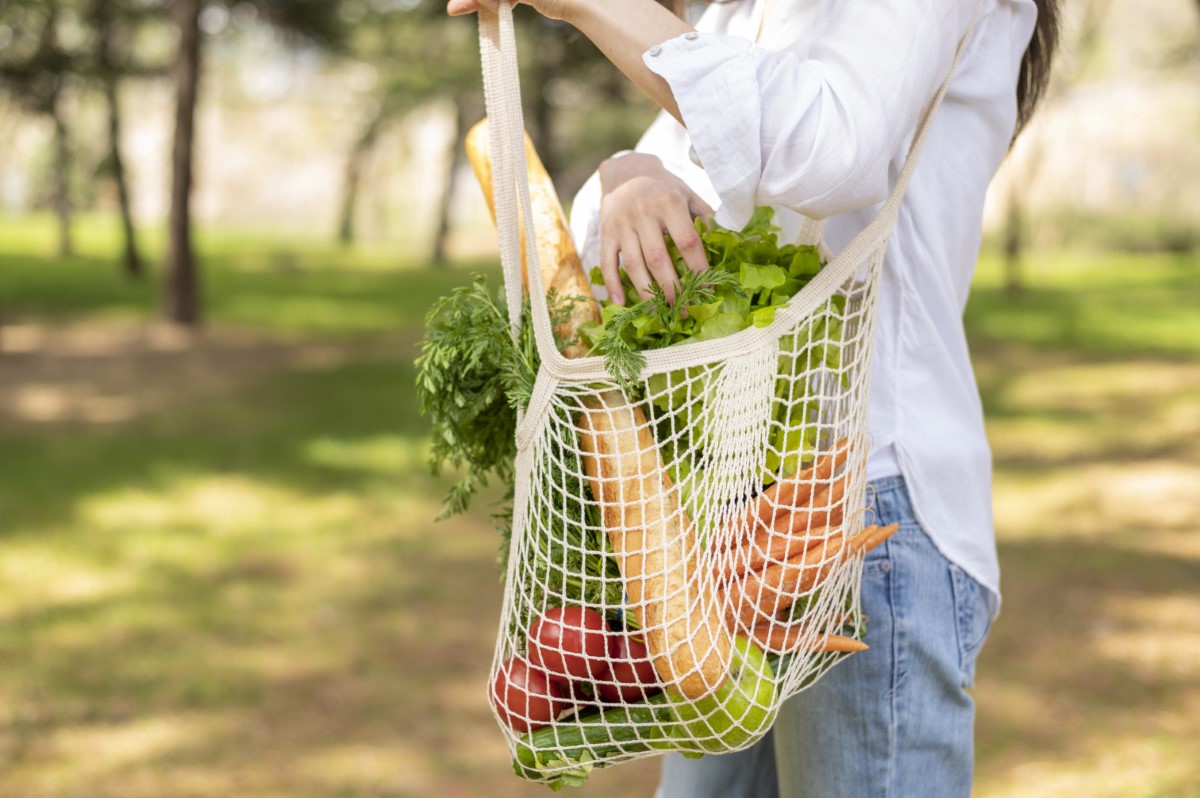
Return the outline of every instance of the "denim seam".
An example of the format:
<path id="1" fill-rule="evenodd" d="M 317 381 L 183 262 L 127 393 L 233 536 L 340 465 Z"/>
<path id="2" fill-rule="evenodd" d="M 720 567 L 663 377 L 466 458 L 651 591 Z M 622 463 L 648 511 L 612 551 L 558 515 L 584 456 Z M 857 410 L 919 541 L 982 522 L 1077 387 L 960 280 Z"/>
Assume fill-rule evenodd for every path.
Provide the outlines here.
<path id="1" fill-rule="evenodd" d="M 989 621 L 983 634 L 976 641 L 974 633 L 976 605 L 979 599 L 979 592 L 983 590 L 967 572 L 952 562 L 950 567 L 952 591 L 956 612 L 956 635 L 958 646 L 960 674 L 964 690 L 974 686 L 974 675 L 973 658 L 985 640 Z"/>
<path id="2" fill-rule="evenodd" d="M 897 597 L 898 568 L 892 567 L 887 575 L 892 619 L 892 681 L 888 692 L 890 719 L 886 772 L 882 796 L 886 798 L 890 798 L 895 774 L 896 745 L 898 734 L 898 691 L 900 684 L 900 678 L 898 674 L 900 661 L 900 612 Z M 888 540 L 884 545 L 889 562 L 893 559 L 893 544 Z"/>

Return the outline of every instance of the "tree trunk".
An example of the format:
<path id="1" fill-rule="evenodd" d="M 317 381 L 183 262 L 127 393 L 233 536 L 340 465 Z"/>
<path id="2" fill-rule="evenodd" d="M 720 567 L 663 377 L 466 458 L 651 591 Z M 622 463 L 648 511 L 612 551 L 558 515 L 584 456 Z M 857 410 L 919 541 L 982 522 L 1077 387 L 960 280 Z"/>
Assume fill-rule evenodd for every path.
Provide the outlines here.
<path id="1" fill-rule="evenodd" d="M 1004 233 L 1005 287 L 1007 295 L 1011 298 L 1019 296 L 1023 290 L 1022 264 L 1024 247 L 1023 215 L 1017 182 L 1014 180 L 1009 189 L 1008 203 Z"/>
<path id="2" fill-rule="evenodd" d="M 105 91 L 109 117 L 110 161 L 114 183 L 116 188 L 124 240 L 124 252 L 123 263 L 125 275 L 131 279 L 141 279 L 144 275 L 143 264 L 138 250 L 130 197 L 125 169 L 120 147 L 120 114 L 116 77 L 110 75 L 105 82 Z"/>
<path id="3" fill-rule="evenodd" d="M 60 85 L 55 88 L 49 104 L 49 111 L 54 127 L 55 154 L 53 171 L 54 187 L 53 205 L 58 220 L 59 238 L 59 257 L 71 257 L 74 253 L 71 229 L 71 212 L 69 186 L 70 160 L 69 138 L 61 106 L 61 76 Z"/>
<path id="4" fill-rule="evenodd" d="M 352 244 L 355 239 L 355 217 L 363 163 L 376 141 L 386 115 L 388 103 L 386 99 L 380 102 L 379 108 L 363 129 L 353 146 L 348 156 L 344 173 L 343 190 L 339 224 L 338 239 L 341 244 L 346 245 Z"/>
<path id="5" fill-rule="evenodd" d="M 97 58 L 108 113 L 109 161 L 117 194 L 124 239 L 123 270 L 129 279 L 141 279 L 145 273 L 137 247 L 136 236 L 126 175 L 120 144 L 120 112 L 118 90 L 118 77 L 112 62 L 112 50 L 113 20 L 111 0 L 95 0 L 92 9 L 93 23 L 98 33 Z"/>
<path id="6" fill-rule="evenodd" d="M 439 204 L 438 218 L 432 254 L 432 263 L 436 266 L 443 266 L 447 260 L 446 250 L 451 226 L 452 202 L 457 180 L 457 175 L 462 165 L 464 158 L 465 139 L 467 131 L 467 111 L 463 99 L 457 98 L 455 105 L 455 134 L 452 146 L 450 162 Z"/>
<path id="7" fill-rule="evenodd" d="M 173 153 L 173 172 L 166 285 L 166 317 L 177 325 L 197 326 L 201 317 L 197 267 L 192 246 L 190 223 L 190 203 L 193 178 L 193 156 L 197 99 L 201 57 L 199 17 L 203 0 L 177 0 L 175 11 L 180 34 L 178 60 L 176 66 L 177 99 Z"/>
<path id="8" fill-rule="evenodd" d="M 1025 291 L 1026 285 L 1024 270 L 1024 257 L 1028 242 L 1028 227 L 1025 209 L 1025 198 L 1030 188 L 1036 188 L 1036 181 L 1044 151 L 1036 140 L 1024 142 L 1026 147 L 1010 179 L 1007 192 L 1007 205 L 1003 247 L 1005 258 L 1005 288 L 1009 298 L 1015 298 Z"/>

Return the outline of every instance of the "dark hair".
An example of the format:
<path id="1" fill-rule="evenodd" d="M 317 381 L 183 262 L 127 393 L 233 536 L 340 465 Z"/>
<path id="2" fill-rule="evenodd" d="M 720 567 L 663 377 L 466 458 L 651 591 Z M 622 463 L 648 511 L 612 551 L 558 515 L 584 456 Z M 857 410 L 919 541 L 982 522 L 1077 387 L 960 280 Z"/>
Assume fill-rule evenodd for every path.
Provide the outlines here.
<path id="1" fill-rule="evenodd" d="M 1054 54 L 1058 46 L 1060 33 L 1060 0 L 1035 0 L 1037 8 L 1037 20 L 1031 41 L 1023 55 L 1018 76 L 1017 89 L 1018 117 L 1014 139 L 1026 125 L 1044 95 L 1049 82 Z"/>
<path id="2" fill-rule="evenodd" d="M 1060 0 L 1035 0 L 1037 11 L 1037 22 L 1031 41 L 1022 58 L 1016 87 L 1018 109 L 1016 135 L 1024 128 L 1044 94 L 1049 81 L 1054 54 L 1058 44 L 1060 29 Z M 658 1 L 681 16 L 689 0 L 660 0 Z"/>

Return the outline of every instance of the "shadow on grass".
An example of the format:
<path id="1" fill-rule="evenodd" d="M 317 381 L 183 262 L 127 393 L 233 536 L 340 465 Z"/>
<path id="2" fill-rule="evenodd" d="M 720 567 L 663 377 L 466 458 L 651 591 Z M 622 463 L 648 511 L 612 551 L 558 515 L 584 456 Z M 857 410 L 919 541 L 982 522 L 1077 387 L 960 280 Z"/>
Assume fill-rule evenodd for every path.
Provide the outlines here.
<path id="1" fill-rule="evenodd" d="M 1196 446 L 1199 419 L 1187 409 L 1200 401 L 1200 362 L 1193 356 L 1161 353 L 1149 356 L 1082 354 L 985 340 L 973 346 L 978 384 L 998 469 L 1029 480 L 1100 464 L 1128 466 L 1153 462 L 1190 462 L 1200 453 Z"/>
<path id="2" fill-rule="evenodd" d="M 1126 546 L 1088 541 L 1047 540 L 1003 543 L 1000 548 L 1005 590 L 1005 608 L 982 653 L 980 667 L 978 757 L 982 779 L 995 778 L 1018 764 L 1039 761 L 1098 761 L 1133 740 L 1170 736 L 1182 726 L 1194 725 L 1187 708 L 1200 700 L 1200 684 L 1196 679 L 1195 663 L 1175 670 L 1159 661 L 1148 663 L 1142 654 L 1171 657 L 1170 641 L 1191 630 L 1179 629 L 1171 615 L 1161 613 L 1156 623 L 1153 608 L 1179 601 L 1193 607 L 1200 601 L 1200 564 L 1195 559 L 1143 552 Z M 1193 759 L 1184 766 L 1192 784 L 1200 784 L 1200 761 Z M 1136 607 L 1148 608 L 1151 620 L 1121 612 Z M 1175 655 L 1181 664 L 1187 661 L 1186 651 Z"/>
<path id="3" fill-rule="evenodd" d="M 219 794 L 235 794 L 246 785 L 288 789 L 290 795 L 328 795 L 333 781 L 356 793 L 363 777 L 324 757 L 362 744 L 375 748 L 392 782 L 405 783 L 410 753 L 426 763 L 407 788 L 370 794 L 428 794 L 458 771 L 479 775 L 464 733 L 489 735 L 496 765 L 502 747 L 482 695 L 499 605 L 495 534 L 481 514 L 433 525 L 444 483 L 427 476 L 424 465 L 426 425 L 416 412 L 412 364 L 398 358 L 274 376 L 228 400 L 180 403 L 136 423 L 103 426 L 67 425 L 0 431 L 0 538 L 6 545 L 5 568 L 27 574 L 0 593 L 0 702 L 14 709 L 0 726 L 0 793 L 18 794 L 54 774 L 76 795 L 132 795 L 122 785 L 158 772 L 157 795 L 194 770 L 208 773 Z M 92 732 L 114 738 L 153 721 L 170 743 L 137 745 L 108 762 L 105 746 L 90 751 L 84 743 Z M 28 567 L 48 562 L 54 584 L 44 584 Z"/>
<path id="4" fill-rule="evenodd" d="M 0 457 L 0 536 L 24 529 L 35 533 L 71 522 L 79 499 L 126 486 L 153 492 L 190 476 L 225 474 L 278 483 L 300 492 L 360 490 L 383 479 L 414 479 L 428 426 L 417 411 L 412 363 L 398 359 L 354 363 L 339 367 L 278 375 L 233 399 L 185 404 L 134 422 L 102 426 L 72 425 L 11 428 L 0 431 L 4 451 Z M 325 465 L 311 453 L 312 442 L 324 440 L 369 440 L 386 435 L 414 453 L 402 470 L 381 474 L 365 466 L 357 470 L 352 464 Z"/>
<path id="5" fill-rule="evenodd" d="M 289 795 L 543 795 L 545 788 L 519 783 L 510 773 L 482 696 L 500 592 L 490 555 L 479 546 L 461 550 L 422 529 L 419 539 L 396 534 L 364 539 L 352 532 L 330 557 L 287 566 L 260 557 L 254 567 L 186 569 L 161 573 L 151 586 L 36 619 L 39 636 L 21 648 L 37 654 L 7 671 L 6 679 L 28 687 L 33 712 L 7 730 L 26 742 L 13 767 L 48 756 L 44 743 L 63 731 L 131 727 L 154 717 L 182 725 L 170 746 L 149 747 L 110 764 L 87 795 L 118 795 L 122 786 L 158 773 L 162 785 L 203 772 L 212 785 L 287 791 Z M 979 760 L 981 778 L 994 777 L 1018 762 L 1085 760 L 1127 736 L 1154 735 L 1166 718 L 1200 698 L 1194 675 L 1153 672 L 1114 658 L 1103 645 L 1106 636 L 1128 631 L 1110 605 L 1196 596 L 1200 575 L 1196 563 L 1104 545 L 1041 541 L 1004 545 L 1006 616 L 993 631 L 981 661 Z M 586 794 L 609 795 L 632 789 L 647 793 L 653 782 L 653 762 L 596 774 Z M 447 528 L 445 536 L 479 536 L 480 524 L 468 518 Z M 354 576 L 336 574 L 348 556 Z M 1200 765 L 1185 765 L 1193 776 L 1200 778 Z M 194 720 L 218 718 L 215 728 Z M 55 752 L 83 758 L 85 751 Z"/>
<path id="6" fill-rule="evenodd" d="M 502 594 L 495 559 L 497 539 L 482 511 L 437 525 L 432 522 L 444 484 L 423 472 L 425 422 L 416 414 L 411 363 L 379 359 L 319 371 L 281 374 L 232 398 L 208 403 L 184 402 L 135 424 L 44 428 L 6 434 L 0 462 L 0 496 L 10 566 L 51 557 L 62 585 L 31 601 L 11 592 L 0 606 L 0 658 L 9 663 L 0 679 L 0 702 L 15 708 L 0 730 L 0 792 L 18 794 L 51 778 L 67 792 L 92 796 L 170 794 L 176 784 L 195 781 L 210 785 L 196 794 L 241 794 L 248 790 L 284 791 L 289 795 L 480 795 L 481 785 L 495 783 L 494 796 L 540 795 L 546 790 L 516 780 L 483 695 Z M 593 795 L 650 772 L 625 768 Z"/>

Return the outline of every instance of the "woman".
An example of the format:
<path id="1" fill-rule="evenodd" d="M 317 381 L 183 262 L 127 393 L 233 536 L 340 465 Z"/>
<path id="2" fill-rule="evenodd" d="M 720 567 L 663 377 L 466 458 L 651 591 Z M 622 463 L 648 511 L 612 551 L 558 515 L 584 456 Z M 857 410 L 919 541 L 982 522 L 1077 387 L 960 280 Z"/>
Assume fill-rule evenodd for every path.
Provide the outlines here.
<path id="1" fill-rule="evenodd" d="M 733 0 L 709 4 L 695 29 L 653 0 L 524 0 L 542 14 L 574 24 L 664 109 L 634 151 L 606 160 L 573 204 L 572 225 L 586 265 L 600 264 L 611 298 L 624 303 L 618 269 L 623 267 L 644 299 L 653 280 L 672 291 L 676 279 L 661 236 L 669 232 L 694 271 L 708 266 L 690 219 L 712 213 L 726 227 L 741 228 L 757 205 L 774 205 L 784 236 L 795 236 L 805 217 L 826 220 L 825 240 L 835 253 L 865 227 L 900 171 L 920 112 L 948 74 L 959 40 L 971 32 L 904 202 L 883 266 L 870 401 L 870 479 L 879 523 L 901 523 L 900 532 L 868 556 L 862 583 L 870 651 L 849 658 L 811 688 L 786 703 L 770 736 L 747 751 L 695 761 L 666 756 L 658 795 L 670 798 L 799 795 L 821 798 L 968 796 L 972 779 L 974 706 L 970 694 L 976 656 L 999 606 L 999 576 L 991 514 L 990 455 L 961 319 L 980 241 L 982 208 L 987 185 L 1045 86 L 1057 27 L 1056 0 Z M 450 0 L 450 14 L 470 13 L 495 0 Z"/>

